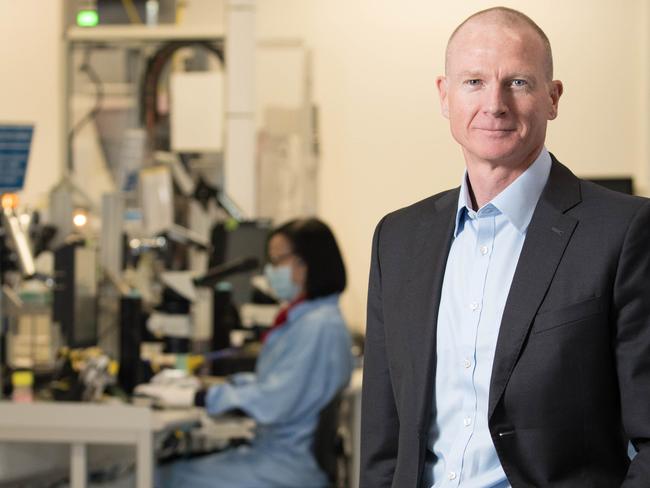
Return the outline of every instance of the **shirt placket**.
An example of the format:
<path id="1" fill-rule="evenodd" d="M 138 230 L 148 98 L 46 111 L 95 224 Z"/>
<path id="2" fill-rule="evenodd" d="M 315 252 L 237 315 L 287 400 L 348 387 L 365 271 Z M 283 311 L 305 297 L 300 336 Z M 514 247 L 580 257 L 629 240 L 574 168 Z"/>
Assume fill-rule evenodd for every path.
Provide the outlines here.
<path id="1" fill-rule="evenodd" d="M 493 206 L 489 205 L 476 214 L 470 213 L 469 218 L 473 221 L 471 227 L 476 237 L 471 262 L 466 268 L 467 272 L 466 280 L 468 293 L 463 316 L 467 318 L 463 321 L 461 355 L 458 362 L 458 366 L 462 371 L 463 392 L 461 434 L 455 444 L 455 453 L 451 457 L 453 463 L 448 467 L 447 478 L 448 486 L 458 486 L 461 480 L 465 452 L 473 435 L 477 412 L 478 403 L 475 373 L 477 358 L 477 341 L 484 302 L 485 287 L 495 235 L 495 219 L 497 212 Z"/>

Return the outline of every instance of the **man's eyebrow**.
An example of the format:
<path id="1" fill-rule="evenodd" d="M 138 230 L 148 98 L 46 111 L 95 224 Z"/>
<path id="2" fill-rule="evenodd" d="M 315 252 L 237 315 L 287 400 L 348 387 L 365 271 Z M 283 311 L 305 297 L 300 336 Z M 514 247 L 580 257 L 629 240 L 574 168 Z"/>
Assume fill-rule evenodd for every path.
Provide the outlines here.
<path id="1" fill-rule="evenodd" d="M 483 75 L 480 71 L 476 70 L 465 70 L 458 73 L 459 78 L 460 77 L 467 78 L 481 78 Z"/>
<path id="2" fill-rule="evenodd" d="M 537 77 L 532 73 L 523 72 L 519 72 L 515 71 L 502 77 L 505 79 L 515 79 L 522 78 L 533 82 L 537 80 Z M 467 78 L 471 79 L 476 78 L 482 78 L 485 76 L 484 73 L 478 70 L 465 70 L 458 72 L 456 76 L 463 78 Z"/>
<path id="3" fill-rule="evenodd" d="M 520 78 L 524 78 L 532 81 L 537 79 L 535 75 L 533 73 L 521 72 L 514 72 L 508 76 L 506 77 L 512 79 Z"/>

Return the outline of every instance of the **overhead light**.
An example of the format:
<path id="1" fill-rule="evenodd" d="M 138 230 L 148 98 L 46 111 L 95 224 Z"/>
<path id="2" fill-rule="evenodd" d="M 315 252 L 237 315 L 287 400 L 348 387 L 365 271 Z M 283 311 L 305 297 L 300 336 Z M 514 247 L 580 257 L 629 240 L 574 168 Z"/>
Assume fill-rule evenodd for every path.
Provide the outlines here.
<path id="1" fill-rule="evenodd" d="M 77 25 L 81 27 L 91 27 L 98 26 L 99 18 L 96 7 L 88 6 L 79 10 L 76 17 Z"/>
<path id="2" fill-rule="evenodd" d="M 92 10 L 88 9 L 89 10 L 80 10 L 77 14 L 77 25 L 81 27 L 93 27 L 98 25 L 99 18 L 96 10 Z"/>

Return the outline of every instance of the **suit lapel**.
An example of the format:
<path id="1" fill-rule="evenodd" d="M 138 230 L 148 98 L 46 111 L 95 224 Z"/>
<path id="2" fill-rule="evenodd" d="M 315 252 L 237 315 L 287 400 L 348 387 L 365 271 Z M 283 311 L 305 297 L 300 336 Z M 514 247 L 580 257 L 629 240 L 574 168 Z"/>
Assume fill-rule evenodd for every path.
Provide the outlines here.
<path id="1" fill-rule="evenodd" d="M 580 202 L 579 180 L 553 157 L 553 163 L 547 184 L 541 196 L 532 218 L 519 259 L 506 303 L 500 327 L 496 348 L 490 385 L 488 418 L 491 417 L 498 402 L 502 396 L 526 339 L 534 318 L 549 287 L 561 258 L 577 224 L 577 220 L 564 213 Z"/>
<path id="2" fill-rule="evenodd" d="M 454 189 L 435 201 L 433 211 L 425 212 L 416 232 L 414 251 L 409 277 L 405 308 L 405 317 L 409 326 L 410 359 L 412 363 L 414 402 L 417 426 L 422 427 L 429 424 L 435 367 L 436 337 L 436 327 L 442 287 L 447 259 L 453 235 L 459 190 Z"/>

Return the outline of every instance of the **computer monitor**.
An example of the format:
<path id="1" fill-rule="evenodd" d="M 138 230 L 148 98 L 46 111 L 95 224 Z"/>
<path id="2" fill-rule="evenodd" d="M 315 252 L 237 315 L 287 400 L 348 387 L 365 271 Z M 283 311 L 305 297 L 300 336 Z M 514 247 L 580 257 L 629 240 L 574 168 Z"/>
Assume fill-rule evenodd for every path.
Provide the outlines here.
<path id="1" fill-rule="evenodd" d="M 0 195 L 19 191 L 23 189 L 33 136 L 34 128 L 32 124 L 0 124 Z M 12 208 L 3 208 L 1 225 L 12 244 L 20 268 L 24 276 L 31 276 L 36 272 L 35 267 L 33 251 L 29 236 L 24 227 L 20 222 L 18 216 Z"/>
<path id="2" fill-rule="evenodd" d="M 633 194 L 633 183 L 632 178 L 628 177 L 624 177 L 620 178 L 590 178 L 589 181 L 593 182 L 612 190 L 632 195 Z"/>
<path id="3" fill-rule="evenodd" d="M 213 248 L 209 266 L 214 267 L 237 259 L 253 257 L 258 259 L 260 264 L 258 268 L 253 270 L 232 276 L 226 279 L 232 286 L 232 298 L 238 306 L 251 300 L 252 287 L 250 281 L 253 276 L 262 272 L 263 265 L 266 260 L 266 246 L 272 223 L 268 220 L 242 221 L 237 225 L 231 227 L 221 222 L 213 227 L 211 239 Z"/>
<path id="4" fill-rule="evenodd" d="M 29 124 L 0 124 L 0 193 L 19 191 L 23 189 L 34 129 L 33 125 Z"/>

